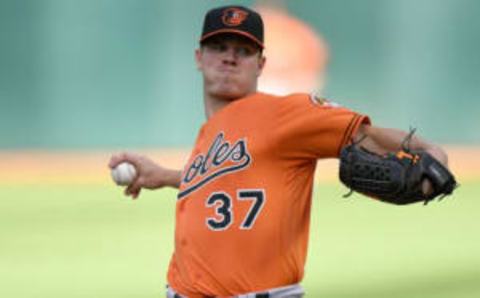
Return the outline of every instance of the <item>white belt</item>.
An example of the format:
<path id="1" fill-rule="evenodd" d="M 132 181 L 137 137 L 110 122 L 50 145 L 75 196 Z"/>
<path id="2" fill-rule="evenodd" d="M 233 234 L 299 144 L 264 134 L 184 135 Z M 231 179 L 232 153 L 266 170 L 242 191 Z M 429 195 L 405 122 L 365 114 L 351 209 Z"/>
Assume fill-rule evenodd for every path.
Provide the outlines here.
<path id="1" fill-rule="evenodd" d="M 304 296 L 304 291 L 302 287 L 298 284 L 291 285 L 282 287 L 274 288 L 268 290 L 243 294 L 235 296 L 233 298 L 300 298 Z M 167 298 L 189 298 L 185 296 L 182 296 L 176 292 L 171 287 L 167 286 Z"/>

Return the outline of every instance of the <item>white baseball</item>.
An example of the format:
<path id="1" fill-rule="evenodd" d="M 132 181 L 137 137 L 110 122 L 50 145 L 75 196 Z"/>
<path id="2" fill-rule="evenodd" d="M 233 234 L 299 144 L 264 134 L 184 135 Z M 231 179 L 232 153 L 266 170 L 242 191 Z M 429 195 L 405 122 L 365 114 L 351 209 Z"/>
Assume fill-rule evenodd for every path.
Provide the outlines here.
<path id="1" fill-rule="evenodd" d="M 111 172 L 112 179 L 114 180 L 117 185 L 125 186 L 131 184 L 135 178 L 137 174 L 137 172 L 134 166 L 130 163 L 126 162 L 122 162 L 112 169 Z"/>

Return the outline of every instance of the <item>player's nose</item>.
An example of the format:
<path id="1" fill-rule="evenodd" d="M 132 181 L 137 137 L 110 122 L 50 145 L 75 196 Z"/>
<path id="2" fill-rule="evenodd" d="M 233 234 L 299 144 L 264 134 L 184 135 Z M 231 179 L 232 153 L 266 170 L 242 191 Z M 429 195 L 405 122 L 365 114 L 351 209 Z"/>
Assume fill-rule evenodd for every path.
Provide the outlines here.
<path id="1" fill-rule="evenodd" d="M 238 55 L 234 47 L 230 47 L 222 54 L 224 54 L 222 58 L 223 58 L 223 63 L 232 65 L 236 65 L 238 59 Z"/>

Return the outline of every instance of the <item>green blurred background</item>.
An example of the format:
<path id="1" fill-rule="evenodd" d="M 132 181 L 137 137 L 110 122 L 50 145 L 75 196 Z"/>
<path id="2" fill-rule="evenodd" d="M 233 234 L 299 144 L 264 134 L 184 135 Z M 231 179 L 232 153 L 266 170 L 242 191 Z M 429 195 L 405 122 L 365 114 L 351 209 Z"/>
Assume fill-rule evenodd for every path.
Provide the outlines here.
<path id="1" fill-rule="evenodd" d="M 253 4 L 283 3 L 292 15 L 309 24 L 327 40 L 331 54 L 327 75 L 326 96 L 354 109 L 367 113 L 378 125 L 405 128 L 417 126 L 422 134 L 436 141 L 446 143 L 480 143 L 479 126 L 480 102 L 477 98 L 480 90 L 480 2 L 475 0 L 366 0 L 234 1 L 86 0 L 0 0 L 0 148 L 36 147 L 41 148 L 108 148 L 128 145 L 133 147 L 186 146 L 193 142 L 197 129 L 204 119 L 200 77 L 194 65 L 193 54 L 200 32 L 203 15 L 208 8 L 228 3 Z"/>
<path id="2" fill-rule="evenodd" d="M 30 298 L 91 297 L 107 298 L 120 297 L 163 297 L 169 259 L 173 249 L 173 229 L 175 194 L 173 190 L 145 192 L 137 202 L 122 197 L 121 190 L 111 185 L 38 185 L 29 187 L 11 186 L 0 186 L 0 297 Z M 308 259 L 303 284 L 309 298 L 475 298 L 480 296 L 480 247 L 478 214 L 480 210 L 480 184 L 464 184 L 453 197 L 440 203 L 434 202 L 427 207 L 420 204 L 403 207 L 387 205 L 354 195 L 349 199 L 340 198 L 347 190 L 338 184 L 317 184 L 314 198 Z"/>
<path id="3" fill-rule="evenodd" d="M 275 1 L 47 0 L 0 0 L 0 297 L 162 297 L 166 271 L 173 244 L 175 191 L 171 190 L 146 192 L 135 202 L 123 198 L 122 191 L 111 183 L 106 163 L 111 152 L 120 148 L 160 150 L 167 148 L 190 148 L 204 119 L 200 77 L 194 64 L 193 56 L 205 11 L 212 7 L 230 3 L 282 6 L 293 16 L 307 23 L 327 41 L 330 55 L 323 94 L 346 106 L 368 114 L 377 125 L 402 128 L 418 127 L 420 134 L 436 142 L 472 148 L 480 144 L 480 104 L 477 99 L 480 89 L 480 2 L 473 0 L 297 0 Z M 398 207 L 380 203 L 355 195 L 349 200 L 338 199 L 347 191 L 337 182 L 322 181 L 315 189 L 309 253 L 304 284 L 308 297 L 359 298 L 407 297 L 412 298 L 480 298 L 480 201 L 480 169 L 471 151 L 452 156 L 464 159 L 463 165 L 474 167 L 453 198 L 425 207 L 421 205 Z"/>

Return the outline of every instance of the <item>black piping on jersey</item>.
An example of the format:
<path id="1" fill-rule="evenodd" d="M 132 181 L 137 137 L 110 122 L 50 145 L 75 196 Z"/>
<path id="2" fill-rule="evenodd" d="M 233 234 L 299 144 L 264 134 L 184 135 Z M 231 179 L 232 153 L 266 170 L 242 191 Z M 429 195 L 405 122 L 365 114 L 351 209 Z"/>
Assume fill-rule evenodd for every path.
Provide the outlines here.
<path id="1" fill-rule="evenodd" d="M 350 141 L 349 139 L 351 136 L 353 130 L 357 124 L 357 123 L 361 118 L 361 116 L 357 114 L 353 116 L 353 117 L 346 129 L 342 138 L 342 140 L 339 147 L 337 152 L 339 153 L 344 145 L 348 143 Z"/>

